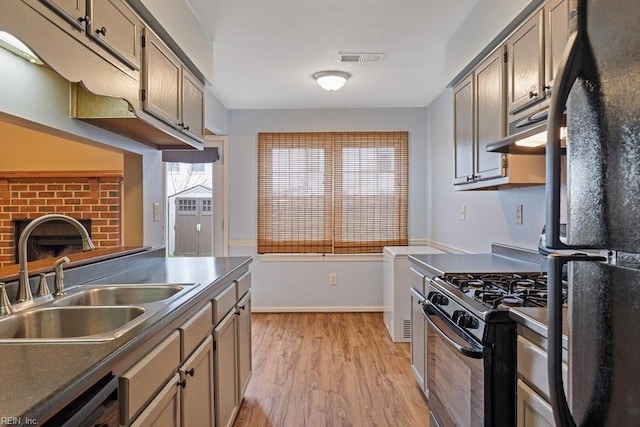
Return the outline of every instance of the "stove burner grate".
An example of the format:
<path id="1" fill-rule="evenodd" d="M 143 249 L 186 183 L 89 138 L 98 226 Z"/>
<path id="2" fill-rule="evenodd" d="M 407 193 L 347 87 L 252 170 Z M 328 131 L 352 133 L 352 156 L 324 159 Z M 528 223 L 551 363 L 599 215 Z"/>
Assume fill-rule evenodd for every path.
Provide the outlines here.
<path id="1" fill-rule="evenodd" d="M 444 275 L 442 279 L 474 299 L 494 308 L 501 306 L 514 307 L 546 307 L 547 295 L 547 276 L 539 273 L 527 274 L 497 273 L 479 275 L 469 274 L 452 274 Z M 566 304 L 566 288 L 563 292 L 563 299 Z"/>

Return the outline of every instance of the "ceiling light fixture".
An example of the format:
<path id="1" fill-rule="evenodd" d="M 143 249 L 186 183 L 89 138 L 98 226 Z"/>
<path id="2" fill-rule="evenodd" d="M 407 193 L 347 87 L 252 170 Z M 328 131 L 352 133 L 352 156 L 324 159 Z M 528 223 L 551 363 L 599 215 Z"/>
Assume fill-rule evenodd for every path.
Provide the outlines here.
<path id="1" fill-rule="evenodd" d="M 343 87 L 348 79 L 351 75 L 349 73 L 342 71 L 330 70 L 332 71 L 325 71 L 317 72 L 313 74 L 313 78 L 315 79 L 319 86 L 328 91 L 335 91 Z"/>
<path id="2" fill-rule="evenodd" d="M 43 65 L 43 63 L 34 52 L 29 49 L 25 44 L 15 37 L 9 33 L 0 30 L 0 47 L 4 48 L 34 64 Z"/>

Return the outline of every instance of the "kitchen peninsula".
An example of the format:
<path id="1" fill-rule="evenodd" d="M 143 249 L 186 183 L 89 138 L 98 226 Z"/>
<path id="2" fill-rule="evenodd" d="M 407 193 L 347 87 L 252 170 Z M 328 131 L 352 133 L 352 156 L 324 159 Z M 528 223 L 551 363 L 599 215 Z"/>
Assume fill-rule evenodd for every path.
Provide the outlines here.
<path id="1" fill-rule="evenodd" d="M 118 414 L 120 424 L 128 425 L 145 414 L 145 407 L 151 405 L 162 387 L 169 386 L 186 394 L 190 387 L 180 386 L 199 379 L 188 369 L 182 373 L 179 364 L 187 365 L 200 348 L 217 340 L 220 325 L 228 318 L 235 320 L 251 313 L 245 306 L 250 303 L 250 257 L 208 258 L 164 258 L 164 248 L 157 248 L 72 268 L 66 271 L 67 288 L 71 294 L 74 287 L 135 284 L 141 286 L 163 284 L 181 285 L 188 290 L 177 299 L 168 299 L 169 303 L 134 327 L 109 339 L 93 341 L 80 337 L 76 340 L 36 340 L 2 337 L 0 341 L 3 363 L 0 370 L 3 386 L 0 392 L 0 414 L 23 423 L 36 420 L 39 425 L 62 422 L 57 414 L 78 412 L 85 403 L 75 400 L 106 377 L 119 379 L 118 400 L 113 411 Z M 146 385 L 146 395 L 136 403 L 126 393 L 126 384 L 134 384 L 135 376 L 131 377 L 132 367 L 167 343 L 172 344 L 177 356 L 168 359 L 167 352 L 162 357 L 176 362 L 164 368 L 168 374 L 164 378 L 156 373 L 151 385 Z M 244 378 L 233 377 L 236 383 L 215 385 L 216 391 L 230 387 L 239 393 L 232 393 L 236 407 L 221 415 L 234 417 L 250 372 L 250 366 L 238 366 Z M 212 364 L 204 365 L 210 373 L 225 361 L 219 358 L 226 354 L 228 342 L 221 339 L 210 358 Z M 247 336 L 240 327 L 233 327 L 238 333 L 231 342 L 234 347 L 232 353 L 250 351 L 250 342 L 241 341 Z M 210 416 L 220 416 L 217 404 L 215 411 L 210 403 Z M 214 383 L 207 386 L 214 391 Z M 0 319 L 0 332 L 4 329 Z M 198 368 L 199 374 L 206 371 Z"/>

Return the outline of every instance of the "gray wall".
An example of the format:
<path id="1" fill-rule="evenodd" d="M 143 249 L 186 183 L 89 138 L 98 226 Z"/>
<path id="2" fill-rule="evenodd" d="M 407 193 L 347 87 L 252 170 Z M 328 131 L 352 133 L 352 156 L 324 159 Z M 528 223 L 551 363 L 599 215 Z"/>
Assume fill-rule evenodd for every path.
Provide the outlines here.
<path id="1" fill-rule="evenodd" d="M 230 202 L 229 234 L 231 255 L 256 255 L 257 213 L 257 132 L 280 131 L 379 131 L 404 130 L 409 131 L 410 148 L 409 185 L 409 237 L 415 242 L 423 242 L 426 237 L 426 227 L 428 188 L 426 184 L 427 170 L 427 147 L 426 108 L 409 108 L 405 109 L 326 109 L 304 110 L 233 110 L 229 112 L 229 164 Z M 271 308 L 298 309 L 347 307 L 354 309 L 382 307 L 382 267 L 381 256 L 367 257 L 367 262 L 338 256 L 322 258 L 312 261 L 292 261 L 290 256 L 284 261 L 266 261 L 258 256 L 252 265 L 254 308 Z M 328 286 L 328 273 L 338 273 L 338 286 Z"/>

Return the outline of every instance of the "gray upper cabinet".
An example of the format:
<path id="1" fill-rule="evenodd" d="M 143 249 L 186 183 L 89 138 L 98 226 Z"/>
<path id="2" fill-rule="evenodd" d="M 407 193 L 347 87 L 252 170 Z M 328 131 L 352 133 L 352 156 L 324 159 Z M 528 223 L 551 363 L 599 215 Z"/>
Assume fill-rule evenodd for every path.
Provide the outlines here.
<path id="1" fill-rule="evenodd" d="M 469 76 L 454 88 L 454 153 L 455 157 L 454 168 L 454 184 L 459 184 L 466 183 L 474 179 L 474 109 L 473 103 L 474 97 L 473 76 Z"/>
<path id="2" fill-rule="evenodd" d="M 503 155 L 499 153 L 487 152 L 486 146 L 505 136 L 506 121 L 505 106 L 505 97 L 504 58 L 503 49 L 500 49 L 487 58 L 478 67 L 475 72 L 476 104 L 475 115 L 477 150 L 475 169 L 475 180 L 485 180 L 504 176 L 506 172 L 503 167 Z"/>
<path id="3" fill-rule="evenodd" d="M 138 70 L 140 66 L 140 40 L 142 23 L 133 11 L 120 0 L 88 0 L 89 24 L 86 32 L 90 37 L 123 62 L 133 70 Z"/>
<path id="4" fill-rule="evenodd" d="M 545 31 L 544 35 L 545 45 L 545 88 L 548 92 L 553 86 L 556 73 L 569 35 L 568 24 L 568 0 L 551 0 L 544 8 L 544 25 Z"/>
<path id="5" fill-rule="evenodd" d="M 515 114 L 525 108 L 544 99 L 545 95 L 543 90 L 544 82 L 544 59 L 543 36 L 543 12 L 539 11 L 526 21 L 506 42 L 508 58 L 508 92 L 507 96 L 508 102 L 508 110 L 510 114 Z"/>
<path id="6" fill-rule="evenodd" d="M 173 52 L 151 31 L 145 28 L 144 32 L 143 53 L 143 107 L 145 111 L 199 142 L 203 142 L 204 124 L 204 85 L 190 73 Z"/>
<path id="7" fill-rule="evenodd" d="M 40 2 L 44 4 L 59 15 L 76 29 L 82 31 L 84 27 L 84 23 L 87 15 L 86 10 L 86 0 L 40 0 Z"/>
<path id="8" fill-rule="evenodd" d="M 182 73 L 182 124 L 183 122 L 182 130 L 194 139 L 202 140 L 204 132 L 204 103 L 205 95 L 203 85 L 188 71 L 183 66 Z"/>
<path id="9" fill-rule="evenodd" d="M 460 188 L 471 186 L 477 187 L 479 182 L 504 176 L 503 155 L 499 153 L 491 153 L 486 151 L 486 146 L 504 136 L 505 130 L 505 99 L 504 58 L 503 49 L 498 49 L 483 61 L 474 71 L 471 75 L 454 88 L 454 102 L 455 114 L 454 123 L 455 169 L 454 183 Z"/>
<path id="10" fill-rule="evenodd" d="M 145 28 L 143 47 L 143 107 L 145 111 L 172 126 L 176 127 L 180 126 L 180 104 L 181 64 L 177 56 L 151 31 Z"/>

